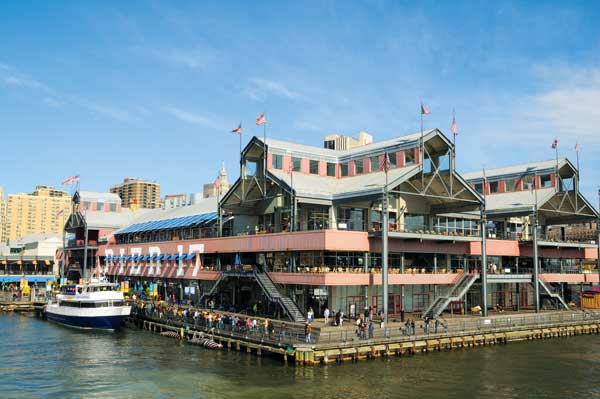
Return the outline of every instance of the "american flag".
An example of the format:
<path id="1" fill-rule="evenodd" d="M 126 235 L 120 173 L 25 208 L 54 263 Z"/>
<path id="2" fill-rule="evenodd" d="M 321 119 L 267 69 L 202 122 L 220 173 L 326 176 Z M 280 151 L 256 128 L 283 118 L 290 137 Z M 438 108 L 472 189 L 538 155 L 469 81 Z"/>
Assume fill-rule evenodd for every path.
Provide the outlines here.
<path id="1" fill-rule="evenodd" d="M 387 172 L 390 168 L 391 163 L 389 157 L 388 153 L 385 153 L 385 155 L 379 159 L 379 170 L 382 171 Z"/>
<path id="2" fill-rule="evenodd" d="M 553 142 L 552 143 L 552 149 L 556 149 L 558 145 L 558 141 L 557 138 L 554 138 Z"/>
<path id="3" fill-rule="evenodd" d="M 256 120 L 256 125 L 262 125 L 266 123 L 266 117 L 264 113 L 262 113 Z"/>
<path id="4" fill-rule="evenodd" d="M 64 185 L 71 185 L 74 183 L 79 181 L 79 175 L 73 175 L 75 176 L 71 176 L 64 180 L 63 180 L 61 184 Z"/>
<path id="5" fill-rule="evenodd" d="M 426 115 L 430 114 L 430 112 L 426 106 L 421 101 L 421 115 Z"/>
<path id="6" fill-rule="evenodd" d="M 580 147 L 579 143 L 576 143 L 575 147 L 575 151 L 578 153 L 580 149 Z"/>
<path id="7" fill-rule="evenodd" d="M 458 133 L 456 121 L 454 116 L 453 119 L 451 127 L 451 131 L 455 137 Z"/>
<path id="8" fill-rule="evenodd" d="M 232 130 L 231 132 L 237 134 L 241 134 L 242 132 L 242 124 L 240 123 L 238 127 Z"/>

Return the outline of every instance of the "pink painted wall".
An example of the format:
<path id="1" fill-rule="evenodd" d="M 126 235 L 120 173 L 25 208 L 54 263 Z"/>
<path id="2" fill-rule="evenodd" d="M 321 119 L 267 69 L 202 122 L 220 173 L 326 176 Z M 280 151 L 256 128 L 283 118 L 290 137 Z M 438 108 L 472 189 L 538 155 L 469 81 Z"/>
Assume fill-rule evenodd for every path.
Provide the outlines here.
<path id="1" fill-rule="evenodd" d="M 267 155 L 267 169 L 269 170 L 273 169 L 273 154 L 270 152 L 268 152 Z"/>
<path id="2" fill-rule="evenodd" d="M 405 165 L 405 152 L 403 151 L 398 151 L 396 154 L 396 159 L 398 167 L 404 167 Z"/>
<path id="3" fill-rule="evenodd" d="M 325 161 L 319 161 L 319 176 L 327 176 L 327 162 Z"/>
<path id="4" fill-rule="evenodd" d="M 371 167 L 370 158 L 366 158 L 362 160 L 363 164 L 363 171 L 365 174 L 371 172 Z"/>
<path id="5" fill-rule="evenodd" d="M 352 161 L 348 162 L 348 176 L 354 176 L 356 175 L 356 171 L 355 162 L 357 161 Z"/>
<path id="6" fill-rule="evenodd" d="M 581 283 L 585 282 L 585 274 L 571 274 L 549 273 L 540 273 L 540 279 L 544 282 L 558 282 L 577 283 Z"/>
<path id="7" fill-rule="evenodd" d="M 518 241 L 506 240 L 488 239 L 486 243 L 487 247 L 487 254 L 491 256 L 519 256 L 519 248 Z M 469 244 L 470 248 L 468 253 L 471 255 L 481 255 L 481 242 L 471 242 Z"/>
<path id="8" fill-rule="evenodd" d="M 421 151 L 420 147 L 416 147 L 415 150 L 415 164 L 420 164 L 421 162 L 421 154 L 420 156 Z"/>
<path id="9" fill-rule="evenodd" d="M 310 166 L 309 159 L 302 158 L 301 161 L 301 173 L 308 174 L 309 174 L 310 170 Z"/>
<path id="10" fill-rule="evenodd" d="M 290 166 L 292 157 L 288 155 L 284 155 L 282 160 L 283 164 L 283 171 L 287 173 L 288 167 Z"/>
<path id="11" fill-rule="evenodd" d="M 597 248 L 584 248 L 583 250 L 584 254 L 584 258 L 587 259 L 595 260 L 599 257 L 598 256 Z"/>

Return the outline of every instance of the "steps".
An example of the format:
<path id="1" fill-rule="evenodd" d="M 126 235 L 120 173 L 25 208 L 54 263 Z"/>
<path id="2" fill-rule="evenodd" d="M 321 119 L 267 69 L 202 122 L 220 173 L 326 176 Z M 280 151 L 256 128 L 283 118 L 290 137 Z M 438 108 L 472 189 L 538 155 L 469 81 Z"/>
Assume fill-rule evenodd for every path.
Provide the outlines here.
<path id="1" fill-rule="evenodd" d="M 204 301 L 206 297 L 209 297 L 213 295 L 220 284 L 224 279 L 224 273 L 220 273 L 219 277 L 215 282 L 209 291 L 208 291 L 204 293 L 200 296 L 199 303 L 204 306 Z"/>
<path id="2" fill-rule="evenodd" d="M 305 322 L 306 319 L 296 303 L 290 298 L 284 295 L 282 295 L 280 289 L 276 286 L 267 273 L 261 273 L 255 272 L 254 274 L 257 282 L 271 301 L 279 303 L 289 318 L 295 322 Z"/>
<path id="3" fill-rule="evenodd" d="M 539 284 L 542 289 L 541 293 L 540 291 L 540 296 L 545 295 L 551 299 L 554 300 L 563 307 L 563 308 L 568 310 L 569 308 L 567 304 L 559 293 L 554 292 L 551 287 L 550 287 L 545 283 L 543 281 L 539 280 Z"/>
<path id="4" fill-rule="evenodd" d="M 476 274 L 464 274 L 451 289 L 447 295 L 437 297 L 423 313 L 423 317 L 436 318 L 444 311 L 451 302 L 459 300 L 462 298 L 473 284 L 480 276 Z"/>

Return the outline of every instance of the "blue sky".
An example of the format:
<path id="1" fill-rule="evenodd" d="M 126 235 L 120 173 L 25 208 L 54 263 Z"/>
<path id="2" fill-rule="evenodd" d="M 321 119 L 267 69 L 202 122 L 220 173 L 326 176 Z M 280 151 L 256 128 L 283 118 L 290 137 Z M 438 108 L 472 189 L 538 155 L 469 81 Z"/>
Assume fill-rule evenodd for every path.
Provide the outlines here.
<path id="1" fill-rule="evenodd" d="M 377 141 L 419 130 L 419 103 L 421 99 L 431 108 L 424 127 L 437 127 L 448 133 L 454 107 L 459 128 L 457 168 L 465 171 L 554 158 L 551 141 L 558 136 L 560 155 L 575 159 L 574 142 L 580 141 L 583 191 L 595 205 L 600 165 L 600 67 L 600 2 L 513 2 L 405 1 L 247 2 L 71 1 L 6 1 L 0 3 L 0 139 L 3 160 L 0 183 L 8 193 L 32 190 L 36 184 L 58 185 L 67 176 L 80 173 L 82 190 L 104 191 L 128 176 L 160 181 L 162 194 L 200 191 L 203 183 L 213 181 L 223 160 L 233 181 L 238 171 L 238 137 L 228 132 L 242 120 L 245 139 L 263 132 L 253 124 L 257 114 L 267 111 L 268 136 L 321 146 L 322 136 L 332 133 L 355 135 L 360 131 L 370 132 Z"/>

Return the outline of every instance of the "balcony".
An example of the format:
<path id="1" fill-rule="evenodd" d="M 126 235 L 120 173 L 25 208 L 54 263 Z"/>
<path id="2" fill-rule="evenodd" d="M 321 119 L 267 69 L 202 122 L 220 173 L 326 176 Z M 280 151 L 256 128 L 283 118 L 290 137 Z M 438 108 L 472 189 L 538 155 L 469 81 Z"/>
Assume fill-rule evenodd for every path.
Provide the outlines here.
<path id="1" fill-rule="evenodd" d="M 422 240 L 446 241 L 455 242 L 464 242 L 481 241 L 479 230 L 471 228 L 444 227 L 423 225 L 389 223 L 389 238 L 398 238 Z M 381 224 L 374 224 L 370 232 L 370 236 L 381 236 Z"/>

